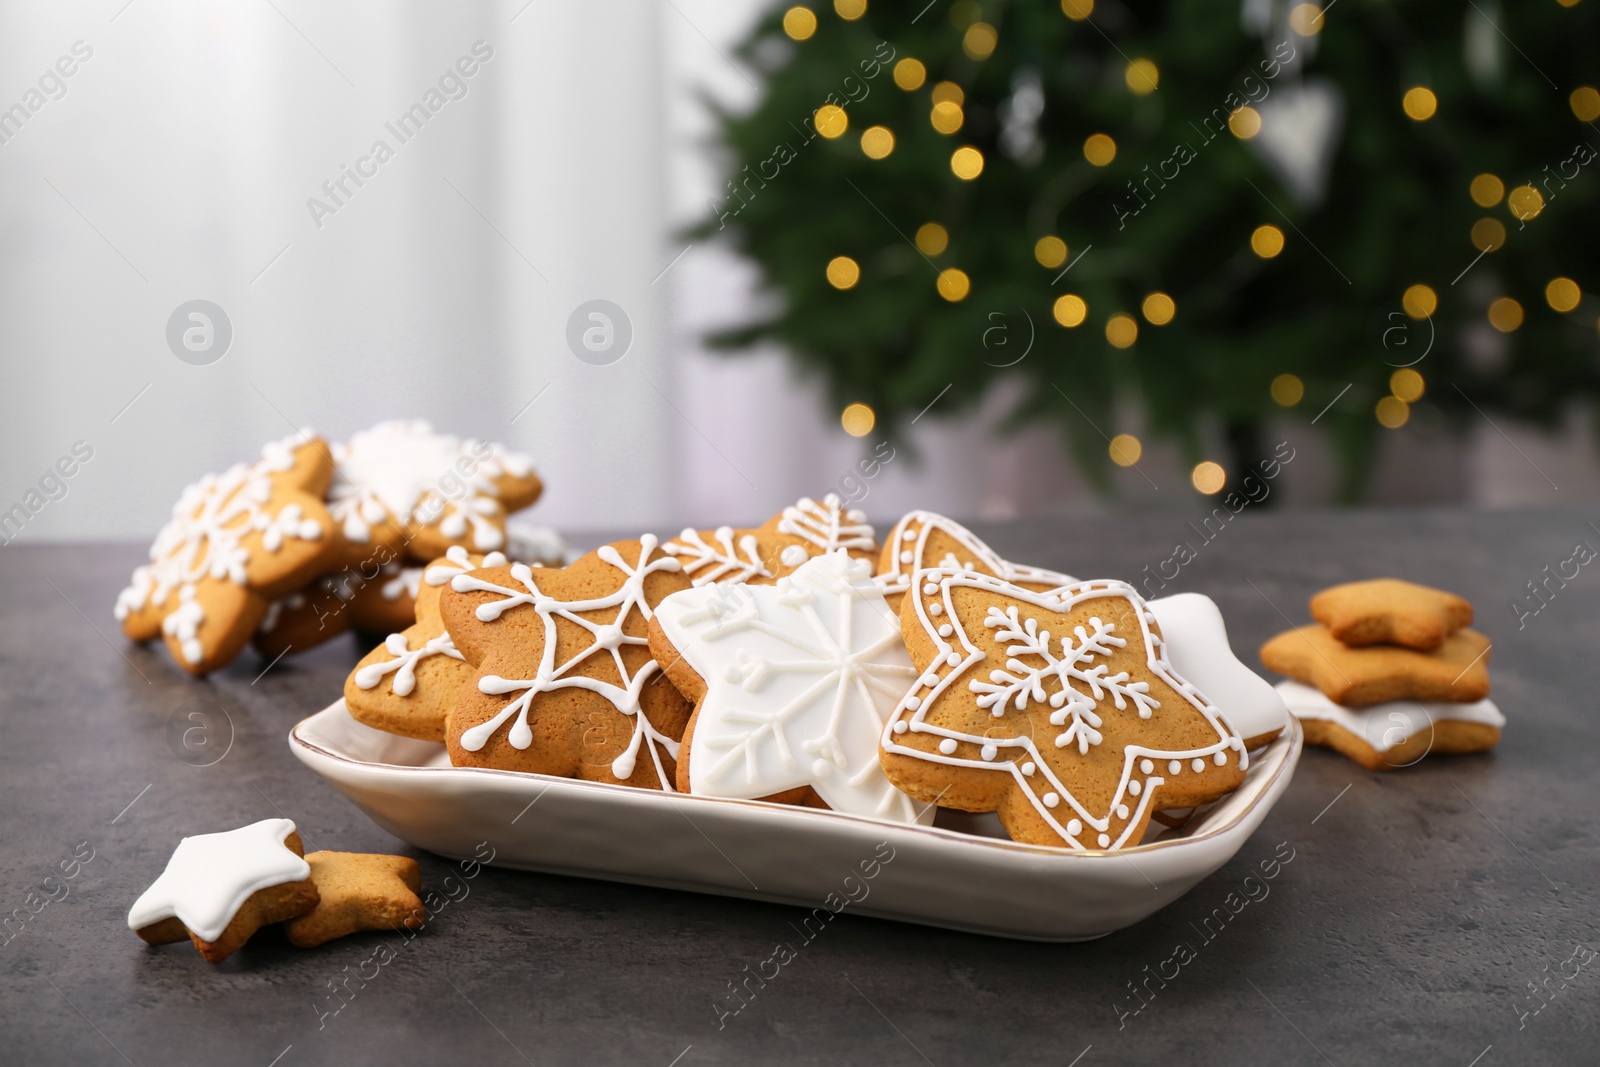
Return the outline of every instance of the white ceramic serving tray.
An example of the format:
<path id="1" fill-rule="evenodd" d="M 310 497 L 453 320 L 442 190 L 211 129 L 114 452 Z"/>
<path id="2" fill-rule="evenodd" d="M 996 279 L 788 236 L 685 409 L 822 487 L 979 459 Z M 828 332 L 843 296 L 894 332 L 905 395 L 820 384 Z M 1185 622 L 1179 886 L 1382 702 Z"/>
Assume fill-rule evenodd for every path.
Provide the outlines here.
<path id="1" fill-rule="evenodd" d="M 769 803 L 674 794 L 518 772 L 451 767 L 443 746 L 379 732 L 351 719 L 342 700 L 296 725 L 288 738 L 294 755 L 331 782 L 383 829 L 417 847 L 454 859 L 484 858 L 492 847 L 495 865 L 819 908 L 832 893 L 848 912 L 998 936 L 1044 941 L 1093 939 L 1138 922 L 1178 898 L 1233 857 L 1285 791 L 1301 753 L 1302 732 L 1292 715 L 1285 733 L 1253 757 L 1240 789 L 1194 815 L 1185 825 L 1128 850 L 1085 852 L 1020 844 L 1005 838 L 995 817 L 943 811 L 931 828 Z"/>

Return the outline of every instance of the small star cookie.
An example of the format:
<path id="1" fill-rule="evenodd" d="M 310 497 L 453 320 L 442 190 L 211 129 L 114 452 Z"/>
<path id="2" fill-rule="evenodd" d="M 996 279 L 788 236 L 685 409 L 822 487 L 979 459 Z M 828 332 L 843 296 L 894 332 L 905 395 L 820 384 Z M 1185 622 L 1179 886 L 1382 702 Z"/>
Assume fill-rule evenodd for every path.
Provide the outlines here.
<path id="1" fill-rule="evenodd" d="M 1335 638 L 1349 646 L 1394 644 L 1429 652 L 1441 648 L 1449 636 L 1473 622 L 1473 607 L 1467 600 L 1454 594 L 1398 579 L 1383 578 L 1342 584 L 1317 593 L 1310 601 L 1311 615 L 1326 626 Z"/>
<path id="2" fill-rule="evenodd" d="M 413 859 L 401 856 L 319 851 L 305 857 L 321 900 L 313 910 L 285 924 L 289 941 L 300 948 L 310 948 L 362 930 L 420 929 L 426 919 L 419 893 L 421 885 L 419 864 Z"/>
<path id="3" fill-rule="evenodd" d="M 1437 651 L 1427 652 L 1391 645 L 1351 648 L 1340 641 L 1323 625 L 1317 623 L 1279 634 L 1261 647 L 1261 662 L 1269 669 L 1315 687 L 1336 704 L 1346 707 L 1359 707 L 1386 702 L 1405 700 L 1471 703 L 1485 699 L 1489 693 L 1488 656 L 1491 645 L 1487 636 L 1466 627 L 1449 636 Z"/>
<path id="4" fill-rule="evenodd" d="M 1496 745 L 1507 720 L 1493 701 L 1487 699 L 1469 704 L 1438 702 L 1394 701 L 1353 709 L 1338 706 L 1319 690 L 1295 681 L 1283 681 L 1276 690 L 1304 728 L 1306 743 L 1330 748 L 1370 770 L 1379 771 L 1407 767 L 1432 754 L 1469 754 L 1488 750 Z"/>
<path id="5" fill-rule="evenodd" d="M 148 944 L 159 945 L 189 938 L 206 961 L 220 963 L 244 944 L 260 927 L 305 915 L 315 907 L 320 899 L 293 822 L 281 818 L 264 820 L 235 830 L 183 838 L 159 878 L 136 900 L 128 915 L 129 926 Z"/>

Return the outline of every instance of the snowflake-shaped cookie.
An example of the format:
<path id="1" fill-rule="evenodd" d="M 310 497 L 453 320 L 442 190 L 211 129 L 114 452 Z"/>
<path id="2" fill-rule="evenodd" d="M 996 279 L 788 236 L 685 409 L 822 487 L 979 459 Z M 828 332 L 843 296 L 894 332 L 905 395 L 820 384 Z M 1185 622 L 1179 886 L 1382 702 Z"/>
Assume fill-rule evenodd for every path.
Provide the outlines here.
<path id="1" fill-rule="evenodd" d="M 131 639 L 143 641 L 162 635 L 178 663 L 191 673 L 203 674 L 227 665 L 249 639 L 273 600 L 297 588 L 327 566 L 336 550 L 329 515 L 320 498 L 332 473 L 327 448 L 320 439 L 309 436 L 272 443 L 263 450 L 263 459 L 206 477 L 186 488 L 151 548 L 148 563 L 135 570 L 129 584 L 116 599 L 115 616 Z"/>
<path id="2" fill-rule="evenodd" d="M 960 570 L 993 576 L 1032 591 L 1047 591 L 1073 584 L 1078 580 L 1069 575 L 1037 567 L 1013 563 L 1001 557 L 962 524 L 937 513 L 919 510 L 908 513 L 898 521 L 885 540 L 878 563 L 877 578 L 892 608 L 897 611 L 914 573 L 925 568 Z"/>
<path id="3" fill-rule="evenodd" d="M 656 606 L 669 594 L 691 587 L 677 559 L 660 551 L 654 535 L 604 546 L 563 569 L 536 569 L 523 564 L 474 571 L 454 577 L 442 601 L 443 619 L 456 647 L 476 669 L 474 682 L 462 688 L 447 718 L 447 743 L 452 764 L 528 771 L 650 788 L 672 789 L 678 745 L 690 709 L 672 685 L 664 683 L 647 646 L 646 630 Z"/>
<path id="4" fill-rule="evenodd" d="M 812 559 L 772 586 L 735 585 L 700 588 L 671 595 L 658 607 L 651 628 L 651 648 L 675 685 L 697 702 L 684 737 L 685 754 L 678 765 L 678 788 L 698 794 L 734 798 L 771 798 L 808 786 L 832 810 L 905 822 L 931 821 L 932 805 L 917 805 L 885 779 L 878 758 L 878 739 L 885 721 L 917 674 L 905 650 L 898 621 L 889 611 L 865 561 L 852 559 L 842 550 Z"/>
<path id="5" fill-rule="evenodd" d="M 454 544 L 479 552 L 504 548 L 506 514 L 531 504 L 543 489 L 529 458 L 500 446 L 436 432 L 426 421 L 393 419 L 356 434 L 346 443 L 334 445 L 335 476 L 327 498 L 350 560 L 370 557 L 378 545 L 397 551 L 404 547 L 413 560 L 424 561 L 440 555 Z"/>
<path id="6" fill-rule="evenodd" d="M 837 495 L 829 494 L 821 502 L 804 497 L 757 528 L 741 529 L 725 526 L 709 530 L 687 529 L 661 546 L 663 551 L 679 560 L 685 573 L 696 587 L 712 583 L 771 584 L 811 559 L 842 548 L 854 557 L 870 559 L 876 548 L 875 534 L 861 512 L 846 508 Z"/>
<path id="7" fill-rule="evenodd" d="M 922 675 L 898 707 L 881 738 L 883 767 L 890 780 L 918 798 L 969 811 L 995 811 L 1014 840 L 1084 849 L 1122 848 L 1139 843 L 1152 811 L 1208 803 L 1237 788 L 1249 761 L 1242 740 L 1216 707 L 1170 667 L 1154 616 L 1131 585 L 1097 580 L 1042 594 L 970 570 L 918 571 L 910 582 L 914 608 L 902 617 L 908 649 Z"/>

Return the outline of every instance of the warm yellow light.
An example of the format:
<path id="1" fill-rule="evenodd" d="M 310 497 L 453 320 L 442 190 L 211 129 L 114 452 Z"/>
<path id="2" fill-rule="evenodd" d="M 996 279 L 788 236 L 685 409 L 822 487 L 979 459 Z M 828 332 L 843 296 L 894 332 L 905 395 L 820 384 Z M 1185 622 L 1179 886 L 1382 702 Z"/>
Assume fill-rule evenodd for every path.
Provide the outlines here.
<path id="1" fill-rule="evenodd" d="M 815 15 L 809 8 L 802 6 L 795 6 L 786 11 L 782 22 L 785 33 L 794 40 L 803 41 L 811 37 L 817 28 L 817 21 Z"/>
<path id="2" fill-rule="evenodd" d="M 1270 394 L 1275 403 L 1284 407 L 1293 407 L 1303 399 L 1305 390 L 1302 379 L 1291 373 L 1282 373 L 1275 377 L 1270 386 Z"/>
<path id="3" fill-rule="evenodd" d="M 1375 407 L 1375 417 L 1380 424 L 1389 429 L 1397 429 L 1405 425 L 1408 421 L 1410 408 L 1407 402 L 1397 396 L 1389 395 L 1379 400 Z"/>
<path id="4" fill-rule="evenodd" d="M 1039 238 L 1034 247 L 1034 254 L 1037 262 L 1044 267 L 1053 269 L 1060 266 L 1066 261 L 1068 254 L 1068 247 L 1063 240 L 1055 236 L 1047 236 Z"/>
<path id="5" fill-rule="evenodd" d="M 1157 291 L 1149 294 L 1144 298 L 1141 307 L 1142 312 L 1147 321 L 1154 325 L 1159 326 L 1165 325 L 1173 319 L 1176 309 L 1174 300 L 1166 293 Z"/>
<path id="6" fill-rule="evenodd" d="M 1226 482 L 1226 472 L 1220 464 L 1207 460 L 1196 465 L 1191 472 L 1191 482 L 1194 488 L 1202 494 L 1211 495 L 1221 491 Z"/>
<path id="7" fill-rule="evenodd" d="M 859 266 L 855 260 L 847 256 L 837 256 L 830 260 L 826 268 L 826 277 L 830 284 L 841 290 L 847 290 L 855 286 L 859 280 L 860 274 Z"/>
<path id="8" fill-rule="evenodd" d="M 964 104 L 964 93 L 960 86 L 953 82 L 945 81 L 935 85 L 931 92 L 931 100 L 936 104 L 948 102 L 960 106 Z"/>
<path id="9" fill-rule="evenodd" d="M 1142 444 L 1136 436 L 1124 433 L 1115 436 L 1109 443 L 1108 453 L 1113 462 L 1122 467 L 1129 467 L 1137 464 L 1142 455 Z"/>
<path id="10" fill-rule="evenodd" d="M 1087 304 L 1083 299 L 1073 294 L 1065 294 L 1055 301 L 1053 307 L 1053 316 L 1060 325 L 1070 328 L 1076 327 L 1085 321 L 1087 313 Z"/>
<path id="11" fill-rule="evenodd" d="M 982 154 L 977 148 L 969 146 L 960 147 L 952 154 L 950 164 L 952 172 L 959 178 L 963 180 L 972 180 L 977 178 L 982 172 L 984 168 L 984 158 Z"/>
<path id="12" fill-rule="evenodd" d="M 861 437 L 871 432 L 876 422 L 875 412 L 871 407 L 863 403 L 856 402 L 846 406 L 841 415 L 841 424 L 846 433 L 855 437 Z"/>
<path id="13" fill-rule="evenodd" d="M 893 152 L 895 145 L 895 139 L 893 133 L 887 128 L 880 125 L 870 127 L 862 133 L 860 144 L 863 152 L 870 158 L 877 160 L 885 158 Z"/>
<path id="14" fill-rule="evenodd" d="M 970 279 L 964 271 L 956 268 L 947 268 L 939 273 L 936 285 L 939 295 L 949 302 L 959 302 L 967 296 L 970 290 Z"/>
<path id="15" fill-rule="evenodd" d="M 1061 0 L 1061 7 L 1064 14 L 1074 21 L 1081 21 L 1089 18 L 1093 11 L 1094 5 L 1094 0 Z"/>
<path id="16" fill-rule="evenodd" d="M 1407 288 L 1402 297 L 1402 305 L 1406 313 L 1414 319 L 1424 319 L 1430 317 L 1437 308 L 1437 295 L 1431 287 L 1423 284 L 1416 284 Z"/>
<path id="17" fill-rule="evenodd" d="M 1313 36 L 1321 30 L 1323 21 L 1323 9 L 1315 3 L 1301 3 L 1290 11 L 1289 24 L 1292 31 L 1303 37 Z"/>
<path id="18" fill-rule="evenodd" d="M 1539 190 L 1530 185 L 1523 185 L 1512 190 L 1507 199 L 1507 206 L 1513 216 L 1522 221 L 1530 220 L 1538 216 L 1544 208 L 1544 199 Z"/>
<path id="19" fill-rule="evenodd" d="M 1472 244 L 1482 252 L 1493 252 L 1503 246 L 1506 238 L 1505 226 L 1495 218 L 1484 218 L 1475 222 L 1470 232 Z"/>
<path id="20" fill-rule="evenodd" d="M 1117 149 L 1116 143 L 1112 137 L 1103 133 L 1096 133 L 1089 136 L 1085 141 L 1083 147 L 1083 153 L 1086 159 L 1093 165 L 1099 167 L 1106 166 L 1114 160 Z"/>
<path id="21" fill-rule="evenodd" d="M 1232 112 L 1228 121 L 1230 131 L 1238 138 L 1242 140 L 1248 140 L 1259 134 L 1261 127 L 1261 120 L 1259 112 L 1247 105 L 1239 108 Z"/>
<path id="22" fill-rule="evenodd" d="M 1407 90 L 1402 99 L 1402 106 L 1407 116 L 1416 121 L 1425 121 L 1433 117 L 1437 109 L 1437 99 L 1434 93 L 1426 87 L 1417 86 Z"/>
<path id="23" fill-rule="evenodd" d="M 915 243 L 918 249 L 926 255 L 931 256 L 939 255 L 947 248 L 949 240 L 948 230 L 938 223 L 928 222 L 919 227 L 915 234 Z"/>
<path id="24" fill-rule="evenodd" d="M 1545 289 L 1546 300 L 1552 309 L 1562 313 L 1570 312 L 1578 306 L 1582 295 L 1580 287 L 1572 279 L 1565 277 L 1557 277 L 1549 282 Z"/>
<path id="25" fill-rule="evenodd" d="M 939 133 L 948 135 L 953 134 L 961 129 L 964 121 L 964 112 L 960 105 L 947 101 L 942 101 L 933 105 L 930 115 L 930 123 Z"/>
<path id="26" fill-rule="evenodd" d="M 859 19 L 866 13 L 868 5 L 867 0 L 834 0 L 834 9 L 840 17 L 848 21 L 853 21 Z"/>
<path id="27" fill-rule="evenodd" d="M 994 26 L 988 23 L 980 21 L 971 24 L 966 30 L 963 36 L 962 47 L 968 58 L 978 61 L 986 60 L 992 55 L 997 44 L 997 32 Z"/>
<path id="28" fill-rule="evenodd" d="M 1114 348 L 1123 349 L 1131 347 L 1137 341 L 1138 331 L 1137 321 L 1131 316 L 1125 313 L 1116 313 L 1108 319 L 1105 330 L 1106 339 Z"/>
<path id="29" fill-rule="evenodd" d="M 1285 240 L 1282 230 L 1272 224 L 1264 224 L 1256 228 L 1251 235 L 1250 242 L 1252 250 L 1263 259 L 1271 259 L 1280 254 L 1284 246 Z"/>
<path id="30" fill-rule="evenodd" d="M 824 105 L 815 112 L 814 121 L 816 132 L 827 139 L 835 139 L 843 135 L 848 130 L 848 116 L 843 109 L 835 105 Z"/>
<path id="31" fill-rule="evenodd" d="M 1146 58 L 1140 58 L 1132 61 L 1126 66 L 1124 74 L 1126 86 L 1137 95 L 1146 95 L 1156 90 L 1159 84 L 1159 69 L 1154 62 Z"/>
<path id="32" fill-rule="evenodd" d="M 1488 318 L 1491 325 L 1501 332 L 1509 333 L 1519 328 L 1524 319 L 1524 311 L 1521 304 L 1513 298 L 1501 297 L 1493 301 L 1488 307 Z"/>
<path id="33" fill-rule="evenodd" d="M 1394 396 L 1408 404 L 1414 403 L 1425 394 L 1425 380 L 1419 372 L 1409 367 L 1394 371 L 1389 380 L 1390 389 Z"/>
<path id="34" fill-rule="evenodd" d="M 1575 90 L 1570 94 L 1569 103 L 1574 114 L 1581 122 L 1592 122 L 1600 118 L 1600 94 L 1594 87 L 1584 86 Z"/>
<path id="35" fill-rule="evenodd" d="M 921 87 L 926 77 L 926 69 L 923 63 L 916 59 L 907 57 L 899 61 L 893 69 L 893 77 L 896 85 L 905 91 L 912 91 Z"/>
<path id="36" fill-rule="evenodd" d="M 1498 204 L 1504 195 L 1504 183 L 1492 173 L 1484 173 L 1476 176 L 1470 184 L 1469 191 L 1474 202 L 1481 207 L 1488 208 Z"/>

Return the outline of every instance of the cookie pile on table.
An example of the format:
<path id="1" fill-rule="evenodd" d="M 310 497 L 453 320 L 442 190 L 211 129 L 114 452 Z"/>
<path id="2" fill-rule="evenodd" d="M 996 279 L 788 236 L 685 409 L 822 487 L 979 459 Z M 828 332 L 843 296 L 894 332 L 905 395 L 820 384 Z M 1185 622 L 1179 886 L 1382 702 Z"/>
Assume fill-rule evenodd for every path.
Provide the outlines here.
<path id="1" fill-rule="evenodd" d="M 1430 753 L 1464 754 L 1485 751 L 1497 744 L 1506 719 L 1489 696 L 1489 638 L 1468 626 L 1473 620 L 1473 605 L 1456 594 L 1388 577 L 1327 588 L 1311 598 L 1310 607 L 1315 623 L 1275 636 L 1260 649 L 1264 666 L 1291 678 L 1277 687 L 1290 711 L 1301 720 L 1307 742 L 1331 748 L 1373 771 L 1409 766 Z"/>
<path id="2" fill-rule="evenodd" d="M 548 530 L 508 528 L 507 516 L 535 502 L 543 488 L 528 457 L 498 445 L 437 432 L 424 421 L 386 421 L 332 446 L 309 431 L 266 445 L 258 460 L 206 477 L 184 489 L 168 521 L 115 603 L 115 615 L 128 637 L 141 642 L 162 637 L 178 664 L 197 675 L 223 668 L 250 642 L 268 661 L 316 646 L 347 631 L 387 633 L 411 625 L 423 564 L 452 550 L 504 550 L 531 561 L 561 563 L 567 553 L 559 538 Z"/>
<path id="3" fill-rule="evenodd" d="M 797 501 L 757 527 L 689 529 L 664 542 L 649 534 L 603 546 L 559 569 L 456 546 L 423 568 L 412 623 L 371 650 L 346 680 L 344 696 L 351 717 L 376 729 L 444 743 L 454 766 L 533 772 L 624 786 L 808 806 L 903 822 L 930 823 L 936 806 L 996 814 L 1016 841 L 1098 851 L 1139 844 L 1153 815 L 1217 801 L 1243 783 L 1251 751 L 1271 741 L 1288 723 L 1282 699 L 1232 654 L 1216 604 L 1194 593 L 1146 601 L 1126 582 L 1090 580 L 1004 560 L 963 526 L 933 512 L 910 512 L 881 544 L 864 516 L 833 496 Z"/>

